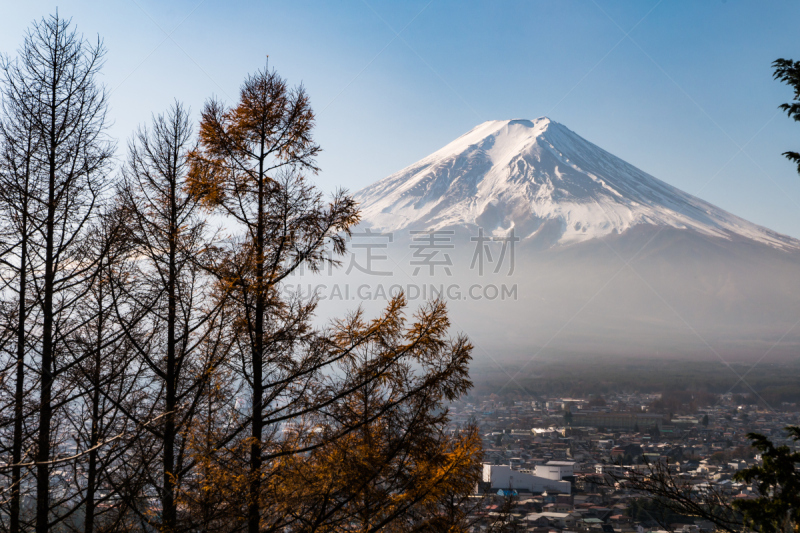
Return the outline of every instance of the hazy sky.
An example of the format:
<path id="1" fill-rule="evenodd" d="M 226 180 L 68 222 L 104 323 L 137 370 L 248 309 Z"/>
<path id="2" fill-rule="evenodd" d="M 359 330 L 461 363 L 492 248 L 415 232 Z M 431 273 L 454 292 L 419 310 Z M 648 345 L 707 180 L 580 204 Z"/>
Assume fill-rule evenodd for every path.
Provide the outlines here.
<path id="1" fill-rule="evenodd" d="M 0 18 L 0 51 L 14 55 L 30 22 L 57 9 L 88 36 L 101 35 L 109 51 L 103 78 L 111 93 L 113 132 L 123 145 L 135 127 L 179 97 L 198 114 L 205 99 L 214 94 L 233 103 L 244 76 L 268 62 L 293 84 L 304 82 L 318 116 L 317 139 L 324 149 L 318 183 L 328 191 L 340 186 L 355 190 L 413 163 L 481 122 L 493 119 L 551 117 L 593 142 L 655 176 L 749 220 L 800 238 L 800 178 L 781 152 L 800 149 L 800 128 L 776 108 L 791 97 L 790 89 L 772 80 L 770 63 L 779 56 L 800 59 L 800 3 L 788 1 L 556 1 L 456 1 L 436 0 L 381 2 L 376 0 L 253 2 L 119 0 L 101 2 L 5 1 Z"/>

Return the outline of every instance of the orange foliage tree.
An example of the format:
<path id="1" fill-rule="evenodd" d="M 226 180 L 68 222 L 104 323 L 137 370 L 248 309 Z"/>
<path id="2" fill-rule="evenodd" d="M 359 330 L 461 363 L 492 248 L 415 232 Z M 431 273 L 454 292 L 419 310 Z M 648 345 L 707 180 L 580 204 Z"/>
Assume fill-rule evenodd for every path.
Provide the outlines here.
<path id="1" fill-rule="evenodd" d="M 186 506 L 194 506 L 205 515 L 206 530 L 289 531 L 384 530 L 405 523 L 408 530 L 448 514 L 440 508 L 446 498 L 473 492 L 480 462 L 480 443 L 474 429 L 449 435 L 446 402 L 462 395 L 471 385 L 468 374 L 471 346 L 465 337 L 447 338 L 449 323 L 444 303 L 438 301 L 418 313 L 410 325 L 405 318 L 406 301 L 402 296 L 391 301 L 384 314 L 370 322 L 359 312 L 321 332 L 310 325 L 317 301 L 283 293 L 282 282 L 301 266 L 313 272 L 339 263 L 335 256 L 345 253 L 345 237 L 359 219 L 356 202 L 342 190 L 326 203 L 303 173 L 319 171 L 314 160 L 320 149 L 312 139 L 314 116 L 303 87 L 291 88 L 275 71 L 263 70 L 245 79 L 237 105 L 229 108 L 212 99 L 203 110 L 197 149 L 190 154 L 189 192 L 211 209 L 228 216 L 242 232 L 225 246 L 225 259 L 211 268 L 232 312 L 230 380 L 242 388 L 228 395 L 247 401 L 219 401 L 220 407 L 209 410 L 210 424 L 192 427 L 192 453 L 197 465 L 196 489 L 178 496 Z"/>
<path id="2" fill-rule="evenodd" d="M 405 302 L 402 296 L 392 300 L 383 317 L 366 322 L 360 312 L 338 323 L 332 335 L 340 350 L 349 354 L 338 363 L 341 374 L 349 377 L 336 386 L 352 391 L 307 419 L 304 445 L 311 448 L 309 454 L 288 456 L 282 462 L 275 494 L 285 505 L 284 515 L 292 530 L 311 532 L 358 531 L 460 531 L 467 520 L 461 506 L 448 506 L 450 500 L 473 493 L 479 479 L 482 453 L 480 438 L 474 426 L 453 432 L 444 431 L 449 421 L 445 403 L 463 394 L 471 385 L 466 371 L 472 347 L 464 337 L 445 338 L 449 324 L 443 302 L 434 302 L 416 314 L 411 325 L 403 317 Z"/>
<path id="3" fill-rule="evenodd" d="M 462 395 L 471 385 L 467 372 L 472 347 L 465 337 L 447 338 L 449 324 L 444 303 L 436 301 L 419 311 L 409 325 L 404 296 L 393 299 L 382 315 L 368 322 L 360 312 L 335 323 L 332 329 L 319 333 L 312 351 L 322 352 L 314 357 L 327 362 L 325 372 L 315 374 L 314 384 L 302 383 L 306 395 L 291 408 L 295 415 L 261 442 L 262 460 L 258 498 L 260 531 L 332 532 L 337 531 L 466 531 L 466 500 L 479 481 L 482 450 L 476 427 L 447 431 L 449 417 L 445 403 Z M 205 516 L 206 531 L 232 531 L 231 525 L 248 521 L 242 510 L 249 507 L 248 437 L 226 440 L 227 436 L 199 424 L 193 433 L 191 454 L 197 462 L 197 485 L 180 498 Z M 209 419 L 226 419 L 211 409 Z"/>

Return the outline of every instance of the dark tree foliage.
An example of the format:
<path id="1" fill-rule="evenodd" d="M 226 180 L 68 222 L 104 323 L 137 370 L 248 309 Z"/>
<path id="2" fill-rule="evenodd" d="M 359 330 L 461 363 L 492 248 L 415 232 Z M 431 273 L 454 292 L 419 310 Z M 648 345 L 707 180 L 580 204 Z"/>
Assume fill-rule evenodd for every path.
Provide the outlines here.
<path id="1" fill-rule="evenodd" d="M 776 447 L 766 436 L 751 432 L 748 436 L 753 442 L 753 446 L 761 453 L 763 463 L 737 472 L 734 476 L 735 480 L 756 484 L 760 495 L 754 500 L 735 502 L 732 506 L 743 514 L 745 524 L 752 529 L 765 533 L 774 533 L 795 531 L 800 517 L 800 473 L 796 467 L 800 462 L 800 452 L 794 452 L 786 445 Z M 793 440 L 800 441 L 800 427 L 789 426 L 785 429 Z"/>
<path id="2" fill-rule="evenodd" d="M 628 511 L 630 516 L 636 521 L 650 526 L 667 527 L 671 524 L 682 523 L 694 523 L 690 517 L 675 512 L 661 500 L 641 498 L 632 500 Z"/>
<path id="3" fill-rule="evenodd" d="M 781 104 L 779 107 L 786 112 L 789 117 L 796 121 L 800 121 L 800 61 L 796 61 L 781 58 L 774 61 L 772 65 L 774 69 L 773 78 L 787 84 L 793 88 L 793 102 Z M 800 153 L 792 151 L 788 151 L 783 153 L 786 158 L 797 164 L 797 170 L 800 174 Z"/>

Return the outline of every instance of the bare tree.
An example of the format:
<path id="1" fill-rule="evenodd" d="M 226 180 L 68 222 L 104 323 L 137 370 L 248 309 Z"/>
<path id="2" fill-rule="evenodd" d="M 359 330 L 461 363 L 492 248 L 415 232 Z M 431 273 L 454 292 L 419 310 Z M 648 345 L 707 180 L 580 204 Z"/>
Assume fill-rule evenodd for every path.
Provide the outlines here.
<path id="1" fill-rule="evenodd" d="M 13 465 L 10 482 L 9 530 L 15 533 L 20 532 L 22 469 L 19 465 L 23 459 L 25 406 L 24 401 L 31 384 L 26 382 L 25 361 L 29 346 L 28 334 L 31 299 L 29 289 L 29 275 L 31 256 L 29 250 L 33 233 L 33 221 L 32 210 L 40 207 L 33 199 L 41 192 L 37 162 L 35 158 L 38 140 L 29 116 L 18 100 L 4 96 L 12 85 L 12 64 L 8 58 L 4 58 L 2 63 L 3 75 L 2 119 L 0 124 L 0 206 L 3 216 L 3 236 L 0 254 L 0 281 L 5 302 L 10 307 L 6 316 L 6 331 L 13 332 L 13 343 L 4 344 L 14 376 L 11 394 L 13 415 L 9 462 Z M 4 422 L 3 430 L 9 429 Z"/>
<path id="2" fill-rule="evenodd" d="M 74 460 L 64 466 L 72 469 L 73 485 L 69 492 L 75 496 L 70 511 L 75 517 L 66 525 L 86 533 L 97 531 L 118 531 L 125 515 L 119 505 L 120 496 L 110 475 L 129 454 L 131 438 L 118 438 L 122 434 L 138 435 L 142 430 L 124 414 L 129 410 L 130 400 L 140 382 L 141 366 L 115 312 L 116 306 L 112 284 L 129 274 L 125 270 L 131 249 L 124 211 L 113 205 L 99 220 L 83 241 L 87 255 L 97 258 L 96 273 L 91 280 L 91 287 L 74 309 L 80 325 L 66 344 L 72 359 L 79 362 L 69 370 L 75 392 L 65 415 L 74 443 Z"/>
<path id="3" fill-rule="evenodd" d="M 186 108 L 176 103 L 167 113 L 154 118 L 151 129 L 141 128 L 130 144 L 128 159 L 119 195 L 128 223 L 138 281 L 118 284 L 118 290 L 137 304 L 119 310 L 119 315 L 137 356 L 143 360 L 148 370 L 147 386 L 149 393 L 132 415 L 139 425 L 151 418 L 164 415 L 160 424 L 148 426 L 148 445 L 139 444 L 143 469 L 139 474 L 149 476 L 144 485 L 156 491 L 161 505 L 160 519 L 147 517 L 163 531 L 174 531 L 178 520 L 175 492 L 192 466 L 186 462 L 184 435 L 186 428 L 193 423 L 208 383 L 209 375 L 220 363 L 226 351 L 227 342 L 220 327 L 225 315 L 219 291 L 214 292 L 214 281 L 202 267 L 201 258 L 212 255 L 210 236 L 205 221 L 200 216 L 197 199 L 185 192 L 185 181 L 188 168 L 187 157 L 193 133 Z"/>
<path id="4" fill-rule="evenodd" d="M 6 64 L 4 99 L 7 105 L 23 115 L 35 141 L 30 160 L 41 184 L 29 199 L 37 204 L 28 210 L 32 231 L 26 252 L 39 267 L 26 272 L 40 323 L 28 328 L 35 333 L 35 340 L 28 343 L 35 356 L 33 365 L 38 371 L 39 393 L 36 447 L 36 532 L 43 533 L 60 519 L 51 516 L 51 459 L 57 447 L 53 444 L 60 438 L 54 425 L 55 410 L 67 404 L 63 400 L 68 391 L 60 386 L 59 376 L 76 362 L 60 359 L 64 354 L 63 345 L 75 327 L 71 311 L 87 290 L 86 280 L 93 275 L 96 258 L 85 256 L 80 241 L 92 221 L 106 185 L 106 173 L 114 146 L 105 138 L 106 120 L 106 95 L 94 79 L 102 62 L 103 48 L 101 43 L 91 44 L 75 31 L 70 22 L 55 15 L 34 23 L 27 35 L 16 61 Z"/>

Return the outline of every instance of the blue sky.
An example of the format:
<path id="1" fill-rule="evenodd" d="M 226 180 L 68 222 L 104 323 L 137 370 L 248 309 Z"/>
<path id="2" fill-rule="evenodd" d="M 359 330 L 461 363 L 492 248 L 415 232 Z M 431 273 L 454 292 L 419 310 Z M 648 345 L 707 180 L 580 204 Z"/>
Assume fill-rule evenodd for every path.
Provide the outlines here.
<path id="1" fill-rule="evenodd" d="M 382 2 L 375 0 L 252 2 L 119 0 L 111 2 L 31 1 L 5 4 L 0 22 L 0 52 L 14 54 L 30 22 L 57 9 L 88 36 L 101 35 L 109 51 L 103 78 L 111 93 L 112 133 L 123 145 L 135 127 L 179 97 L 198 114 L 205 99 L 213 94 L 232 103 L 243 77 L 268 62 L 293 84 L 304 82 L 318 116 L 317 139 L 323 148 L 317 182 L 328 191 L 340 186 L 355 190 L 411 164 L 485 120 L 547 116 L 655 176 L 749 220 L 800 238 L 800 177 L 780 152 L 800 149 L 800 127 L 776 109 L 791 96 L 790 89 L 772 80 L 770 62 L 779 57 L 800 58 L 800 3 L 781 0 L 760 2 L 727 0 L 687 1 L 459 1 L 435 0 Z"/>

